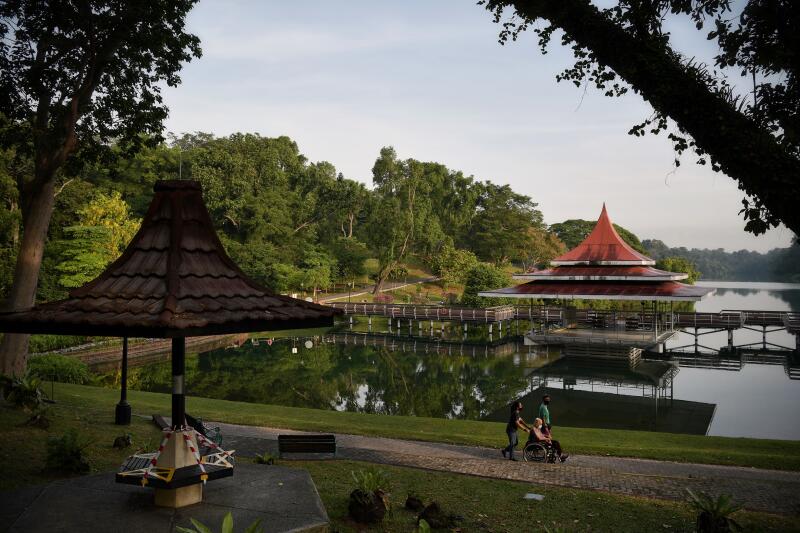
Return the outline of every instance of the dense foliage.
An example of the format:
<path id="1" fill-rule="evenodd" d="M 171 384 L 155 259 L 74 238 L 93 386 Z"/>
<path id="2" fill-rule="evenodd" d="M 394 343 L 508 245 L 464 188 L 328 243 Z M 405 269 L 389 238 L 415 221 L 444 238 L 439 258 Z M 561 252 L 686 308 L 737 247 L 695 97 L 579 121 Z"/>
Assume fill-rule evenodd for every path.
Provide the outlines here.
<path id="1" fill-rule="evenodd" d="M 233 259 L 253 278 L 278 292 L 307 292 L 310 296 L 337 283 L 351 283 L 371 274 L 376 281 L 406 278 L 409 259 L 442 277 L 444 285 L 462 285 L 468 272 L 483 260 L 498 265 L 513 262 L 526 267 L 545 263 L 565 247 L 544 225 L 541 212 L 529 197 L 516 193 L 509 187 L 475 180 L 438 163 L 399 159 L 393 148 L 382 148 L 373 168 L 373 188 L 344 177 L 328 162 L 309 162 L 289 137 L 267 138 L 252 134 L 236 134 L 219 139 L 199 131 L 129 156 L 124 146 L 111 147 L 116 163 L 89 162 L 74 171 L 56 196 L 53 223 L 49 229 L 37 297 L 41 301 L 64 298 L 68 290 L 93 278 L 121 253 L 134 233 L 152 195 L 155 180 L 181 177 L 202 182 L 205 201 L 222 242 Z M 5 209 L 0 215 L 13 219 L 16 189 L 11 186 L 0 191 Z M 8 254 L 13 257 L 14 226 L 0 228 L 0 244 L 6 243 Z M 13 271 L 1 268 L 0 289 L 5 295 Z"/>
<path id="2" fill-rule="evenodd" d="M 766 253 L 744 250 L 727 252 L 723 249 L 688 249 L 684 247 L 671 248 L 659 240 L 644 240 L 643 244 L 649 255 L 660 263 L 667 258 L 682 258 L 692 264 L 702 275 L 703 279 L 711 280 L 800 282 L 800 245 L 796 242 L 792 247 L 774 249 Z M 682 273 L 687 271 L 679 269 Z"/>
<path id="3" fill-rule="evenodd" d="M 635 136 L 666 131 L 677 153 L 675 162 L 678 166 L 680 153 L 695 152 L 699 164 L 707 164 L 736 180 L 746 195 L 742 209 L 747 231 L 759 234 L 782 222 L 796 233 L 800 232 L 800 214 L 795 205 L 800 192 L 800 88 L 797 77 L 800 64 L 800 4 L 791 0 L 749 0 L 741 3 L 728 0 L 689 1 L 685 0 L 619 0 L 598 4 L 587 0 L 480 0 L 501 24 L 500 43 L 517 39 L 519 33 L 533 26 L 544 54 L 554 34 L 573 51 L 575 62 L 556 77 L 579 86 L 592 84 L 609 96 L 619 96 L 631 89 L 651 105 L 654 113 L 628 132 Z M 718 45 L 712 66 L 680 53 L 672 36 L 685 34 L 683 25 L 693 28 Z"/>

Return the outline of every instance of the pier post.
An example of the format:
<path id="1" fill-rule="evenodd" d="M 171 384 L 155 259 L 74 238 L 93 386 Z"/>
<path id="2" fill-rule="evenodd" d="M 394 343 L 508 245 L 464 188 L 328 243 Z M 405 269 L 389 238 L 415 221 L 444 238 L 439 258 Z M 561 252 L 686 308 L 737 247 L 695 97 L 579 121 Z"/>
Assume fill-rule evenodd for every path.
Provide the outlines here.
<path id="1" fill-rule="evenodd" d="M 800 334 L 795 334 L 796 346 L 795 353 L 796 351 L 796 356 L 800 356 Z"/>
<path id="2" fill-rule="evenodd" d="M 694 349 L 695 353 L 699 353 L 699 344 L 698 329 L 696 326 L 694 329 Z"/>
<path id="3" fill-rule="evenodd" d="M 465 335 L 468 329 L 468 324 L 469 323 L 465 322 L 463 324 L 463 330 Z"/>
<path id="4" fill-rule="evenodd" d="M 488 331 L 490 335 L 492 334 L 493 330 L 493 323 L 489 323 L 488 326 Z"/>
<path id="5" fill-rule="evenodd" d="M 767 330 L 767 326 L 765 325 L 766 326 L 762 326 L 762 349 L 766 350 L 767 346 L 766 336 Z"/>
<path id="6" fill-rule="evenodd" d="M 729 329 L 727 330 L 728 336 L 728 349 L 729 351 L 733 351 L 733 329 Z"/>

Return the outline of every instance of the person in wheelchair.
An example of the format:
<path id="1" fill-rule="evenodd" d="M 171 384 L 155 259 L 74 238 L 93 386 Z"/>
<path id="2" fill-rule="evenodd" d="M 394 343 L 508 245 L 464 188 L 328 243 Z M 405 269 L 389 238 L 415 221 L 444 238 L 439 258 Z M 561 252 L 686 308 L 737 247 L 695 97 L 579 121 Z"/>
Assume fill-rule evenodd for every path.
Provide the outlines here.
<path id="1" fill-rule="evenodd" d="M 549 448 L 552 448 L 554 454 L 552 460 L 554 461 L 556 457 L 563 463 L 568 459 L 569 454 L 563 452 L 559 441 L 553 439 L 550 431 L 540 418 L 536 418 L 533 425 L 533 429 L 530 435 L 530 440 L 544 445 Z"/>

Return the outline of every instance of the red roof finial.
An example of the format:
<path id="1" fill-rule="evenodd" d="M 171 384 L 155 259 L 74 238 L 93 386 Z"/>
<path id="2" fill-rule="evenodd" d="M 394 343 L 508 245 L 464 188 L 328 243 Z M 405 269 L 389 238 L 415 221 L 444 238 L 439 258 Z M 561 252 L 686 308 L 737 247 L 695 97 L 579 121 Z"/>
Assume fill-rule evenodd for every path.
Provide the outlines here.
<path id="1" fill-rule="evenodd" d="M 604 202 L 600 215 L 594 228 L 584 240 L 576 247 L 552 261 L 553 265 L 582 263 L 615 265 L 630 264 L 651 265 L 655 263 L 653 260 L 636 251 L 621 238 L 615 229 L 610 219 Z"/>

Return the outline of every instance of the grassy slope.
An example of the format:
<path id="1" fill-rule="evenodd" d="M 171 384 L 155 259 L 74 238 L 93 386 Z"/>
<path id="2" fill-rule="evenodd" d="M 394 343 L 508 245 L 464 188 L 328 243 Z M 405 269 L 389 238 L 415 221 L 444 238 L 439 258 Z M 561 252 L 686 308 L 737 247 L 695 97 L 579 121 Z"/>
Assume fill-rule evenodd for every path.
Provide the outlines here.
<path id="1" fill-rule="evenodd" d="M 497 447 L 505 444 L 503 423 L 350 413 L 237 402 L 189 397 L 187 401 L 187 411 L 204 419 L 243 424 L 316 431 L 331 431 L 356 434 Z M 691 462 L 800 470 L 800 441 L 790 441 L 713 437 L 645 432 L 558 427 L 556 431 L 559 439 L 571 453 L 623 456 Z M 100 408 L 111 414 L 119 394 L 116 390 L 56 383 L 55 394 L 57 400 L 64 403 L 94 409 Z M 170 396 L 165 394 L 131 391 L 128 396 L 135 412 L 145 414 L 157 412 L 168 413 L 170 408 Z"/>
<path id="2" fill-rule="evenodd" d="M 566 489 L 407 468 L 382 466 L 389 476 L 392 510 L 380 531 L 414 532 L 415 515 L 401 508 L 406 495 L 413 491 L 426 502 L 437 500 L 445 510 L 463 516 L 465 531 L 542 531 L 545 525 L 555 532 L 557 527 L 572 531 L 693 531 L 693 512 L 683 503 L 631 497 L 592 491 Z M 57 476 L 42 472 L 45 456 L 45 443 L 48 436 L 63 434 L 68 428 L 76 428 L 89 443 L 85 451 L 94 472 L 110 471 L 117 468 L 132 450 L 116 450 L 111 447 L 114 437 L 126 432 L 132 434 L 134 445 L 150 451 L 159 445 L 160 433 L 151 422 L 135 416 L 131 427 L 123 428 L 113 425 L 113 410 L 105 395 L 90 395 L 78 401 L 73 394 L 88 392 L 77 388 L 59 388 L 56 392 L 59 403 L 50 408 L 52 424 L 48 431 L 21 426 L 28 415 L 0 403 L 0 458 L 5 466 L 4 475 L 0 477 L 0 492 L 55 480 Z M 347 497 L 353 488 L 350 471 L 373 467 L 364 463 L 345 461 L 294 462 L 282 461 L 283 465 L 308 469 L 313 477 L 336 531 L 356 531 L 347 517 Z M 748 531 L 800 531 L 796 518 L 740 511 L 736 517 Z M 134 406 L 151 405 L 158 408 L 166 407 L 165 396 L 133 394 Z M 527 491 L 545 495 L 543 502 L 523 500 Z"/>
<path id="3" fill-rule="evenodd" d="M 395 467 L 380 467 L 388 473 L 391 510 L 382 530 L 396 532 L 414 532 L 416 515 L 402 508 L 408 492 L 416 493 L 426 505 L 435 499 L 446 512 L 461 515 L 464 519 L 461 525 L 464 531 L 520 532 L 541 531 L 546 527 L 551 531 L 603 531 L 626 532 L 661 531 L 669 532 L 694 531 L 694 515 L 689 506 L 683 503 L 615 495 L 600 492 L 537 486 L 524 483 L 500 480 L 489 480 L 468 476 Z M 347 461 L 283 462 L 286 466 L 299 466 L 310 471 L 337 532 L 359 531 L 347 517 L 348 496 L 353 487 L 350 471 L 373 468 L 368 464 Z M 799 531 L 800 525 L 793 518 L 741 511 L 734 516 L 748 531 Z M 542 502 L 522 499 L 529 492 L 545 495 Z"/>

